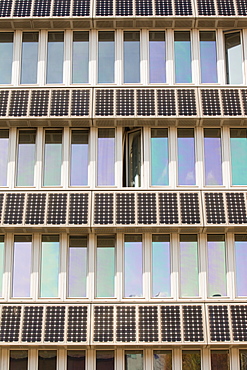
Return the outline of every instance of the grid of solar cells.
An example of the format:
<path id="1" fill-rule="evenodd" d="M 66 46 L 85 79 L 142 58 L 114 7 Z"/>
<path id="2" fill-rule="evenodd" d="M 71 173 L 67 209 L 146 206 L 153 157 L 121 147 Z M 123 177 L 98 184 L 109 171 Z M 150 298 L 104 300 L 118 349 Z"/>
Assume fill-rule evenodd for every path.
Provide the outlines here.
<path id="1" fill-rule="evenodd" d="M 116 0 L 116 16 L 129 16 L 133 15 L 133 0 Z"/>
<path id="2" fill-rule="evenodd" d="M 119 193 L 121 194 L 116 194 L 116 223 L 119 224 L 135 224 L 135 194 L 131 193 Z"/>
<path id="3" fill-rule="evenodd" d="M 45 328 L 44 341 L 47 342 L 63 342 L 64 340 L 65 315 L 65 307 L 63 306 L 47 306 L 45 316 Z"/>
<path id="4" fill-rule="evenodd" d="M 0 194 L 0 223 L 1 221 L 2 210 L 3 206 L 4 194 Z"/>
<path id="5" fill-rule="evenodd" d="M 95 194 L 94 218 L 94 223 L 97 224 L 113 224 L 113 194 L 109 193 L 104 193 L 100 194 Z"/>
<path id="6" fill-rule="evenodd" d="M 88 222 L 88 203 L 89 199 L 88 194 L 72 193 L 70 194 L 69 207 L 69 224 L 82 224 L 80 225 L 89 223 Z"/>
<path id="7" fill-rule="evenodd" d="M 51 6 L 51 0 L 35 0 L 34 4 L 33 15 L 33 16 L 42 17 L 50 16 Z"/>
<path id="8" fill-rule="evenodd" d="M 1 90 L 3 91 L 0 91 L 0 116 L 6 116 L 7 111 L 8 99 L 9 95 L 9 91 L 5 90 Z"/>
<path id="9" fill-rule="evenodd" d="M 221 92 L 223 108 L 223 114 L 227 116 L 237 116 L 242 114 L 241 109 L 241 105 L 239 97 L 239 93 L 237 89 L 222 89 Z"/>
<path id="10" fill-rule="evenodd" d="M 161 0 L 155 0 L 155 11 L 157 16 L 168 16 L 173 14 L 172 5 L 172 0 L 165 0 L 167 1 Z"/>
<path id="11" fill-rule="evenodd" d="M 86 342 L 87 340 L 87 328 L 88 308 L 85 306 L 70 306 L 68 309 L 68 313 L 67 334 L 67 341 L 70 342 Z"/>
<path id="12" fill-rule="evenodd" d="M 247 90 L 242 89 L 241 91 L 242 97 L 243 106 L 244 110 L 244 114 L 247 115 Z"/>
<path id="13" fill-rule="evenodd" d="M 138 324 L 139 328 L 139 341 L 144 342 L 155 342 L 159 340 L 158 319 L 158 307 L 156 306 L 140 306 L 138 310 L 139 312 L 139 320 Z"/>
<path id="14" fill-rule="evenodd" d="M 116 92 L 116 114 L 119 116 L 133 116 L 135 113 L 134 91 L 135 90 L 123 89 L 118 89 Z"/>
<path id="15" fill-rule="evenodd" d="M 26 17 L 30 16 L 31 12 L 32 0 L 17 0 L 15 1 L 14 14 L 13 12 L 14 17 Z"/>
<path id="16" fill-rule="evenodd" d="M 247 223 L 247 218 L 245 204 L 245 200 L 244 193 L 226 193 L 227 208 L 228 212 L 228 217 L 229 223 L 238 224 L 240 224 Z"/>
<path id="17" fill-rule="evenodd" d="M 21 316 L 21 306 L 3 306 L 2 309 L 1 317 L 0 332 L 0 342 L 17 342 L 19 339 L 19 335 Z"/>
<path id="18" fill-rule="evenodd" d="M 67 194 L 52 193 L 48 195 L 48 205 L 47 220 L 47 224 L 52 224 L 56 225 L 60 224 L 64 224 L 66 223 L 67 203 Z"/>
<path id="19" fill-rule="evenodd" d="M 19 117 L 28 115 L 27 114 L 28 101 L 29 95 L 29 91 L 27 90 L 13 90 L 11 94 L 11 97 L 9 111 L 9 116 Z"/>
<path id="20" fill-rule="evenodd" d="M 178 201 L 177 194 L 175 193 L 159 193 L 159 214 L 160 224 L 178 224 L 179 220 L 178 213 Z"/>
<path id="21" fill-rule="evenodd" d="M 233 340 L 236 341 L 247 341 L 247 306 L 245 305 L 232 305 L 234 306 L 230 306 L 231 314 L 232 329 L 233 335 Z"/>
<path id="22" fill-rule="evenodd" d="M 156 198 L 156 194 L 154 193 L 138 193 L 137 196 L 138 220 L 138 224 L 156 224 L 157 222 Z"/>
<path id="23" fill-rule="evenodd" d="M 235 15 L 234 3 L 233 0 L 217 0 L 217 2 L 218 14 L 224 16 L 228 16 Z"/>
<path id="24" fill-rule="evenodd" d="M 90 0 L 74 0 L 73 3 L 73 16 L 90 16 Z"/>
<path id="25" fill-rule="evenodd" d="M 183 306 L 182 311 L 183 309 L 183 331 L 184 339 L 185 341 L 196 342 L 204 341 L 203 324 L 202 307 L 200 306 Z"/>
<path id="26" fill-rule="evenodd" d="M 158 116 L 175 116 L 176 114 L 176 110 L 175 91 L 173 90 L 168 89 L 164 89 L 162 90 L 157 90 L 157 102 L 158 112 Z"/>
<path id="27" fill-rule="evenodd" d="M 197 0 L 197 4 L 198 10 L 199 15 L 206 16 L 211 16 L 216 14 L 215 11 L 215 5 L 214 0 Z"/>
<path id="28" fill-rule="evenodd" d="M 161 338 L 163 342 L 177 342 L 181 341 L 181 334 L 180 313 L 180 307 L 178 306 L 161 306 Z"/>
<path id="29" fill-rule="evenodd" d="M 97 90 L 96 93 L 96 101 L 95 114 L 98 116 L 109 116 L 113 115 L 114 111 L 114 91 L 112 90 Z"/>
<path id="30" fill-rule="evenodd" d="M 206 116 L 216 116 L 221 115 L 221 111 L 219 95 L 219 91 L 216 89 L 202 89 L 201 92 L 202 103 L 203 115 Z"/>
<path id="31" fill-rule="evenodd" d="M 49 90 L 33 90 L 31 93 L 30 111 L 28 115 L 36 117 L 47 116 L 48 114 L 49 94 Z"/>
<path id="32" fill-rule="evenodd" d="M 132 342 L 136 341 L 136 307 L 132 306 L 119 306 L 115 309 L 117 309 L 116 326 L 116 338 L 117 342 Z"/>
<path id="33" fill-rule="evenodd" d="M 25 219 L 25 224 L 36 225 L 40 224 L 44 224 L 45 213 L 46 203 L 46 194 L 44 194 L 38 193 L 40 194 L 32 193 L 28 193 L 27 197 L 27 201 Z"/>
<path id="34" fill-rule="evenodd" d="M 192 8 L 191 0 L 174 0 L 175 8 L 175 14 L 179 16 L 184 16 L 193 15 Z"/>
<path id="35" fill-rule="evenodd" d="M 10 17 L 11 13 L 12 4 L 12 0 L 2 0 L 0 3 L 0 17 Z"/>
<path id="36" fill-rule="evenodd" d="M 196 104 L 195 91 L 191 89 L 182 89 L 184 90 L 178 89 L 178 105 L 179 115 L 182 116 L 192 116 L 197 115 L 197 109 Z"/>
<path id="37" fill-rule="evenodd" d="M 95 342 L 112 342 L 113 340 L 113 336 L 114 330 L 113 326 L 114 320 L 114 307 L 112 306 L 95 306 L 94 309 L 94 335 L 93 337 Z"/>
<path id="38" fill-rule="evenodd" d="M 143 89 L 141 90 L 137 90 L 137 115 L 142 116 L 150 116 L 155 115 L 155 99 L 154 90 Z"/>
<path id="39" fill-rule="evenodd" d="M 112 16 L 113 14 L 113 0 L 96 0 L 96 16 Z"/>
<path id="40" fill-rule="evenodd" d="M 51 96 L 51 100 L 50 115 L 53 116 L 68 116 L 69 108 L 69 90 L 53 90 Z"/>
<path id="41" fill-rule="evenodd" d="M 19 193 L 8 193 L 6 196 L 5 210 L 4 217 L 4 224 L 22 224 L 24 208 L 25 196 L 25 194 Z"/>
<path id="42" fill-rule="evenodd" d="M 238 15 L 242 16 L 246 16 L 247 14 L 247 4 L 246 0 L 236 0 L 237 8 Z"/>
<path id="43" fill-rule="evenodd" d="M 53 16 L 70 16 L 70 0 L 54 0 L 53 11 Z"/>
<path id="44" fill-rule="evenodd" d="M 181 220 L 183 224 L 199 224 L 200 222 L 200 215 L 199 198 L 197 193 L 180 193 L 180 198 L 181 216 Z"/>
<path id="45" fill-rule="evenodd" d="M 24 306 L 24 311 L 22 327 L 22 341 L 25 342 L 39 342 L 41 341 L 42 333 L 43 315 L 43 311 L 44 311 L 42 306 L 26 306 L 25 308 Z"/>
<path id="46" fill-rule="evenodd" d="M 71 111 L 71 115 L 74 116 L 88 116 L 89 114 L 90 95 L 90 91 L 88 90 L 73 90 L 72 93 Z"/>
<path id="47" fill-rule="evenodd" d="M 225 213 L 225 209 L 223 195 L 222 193 L 205 193 L 205 201 L 206 215 L 207 223 L 210 224 L 222 224 L 226 223 Z"/>
<path id="48" fill-rule="evenodd" d="M 230 341 L 229 320 L 228 314 L 228 310 L 227 306 L 218 306 L 214 305 L 216 306 L 209 306 L 208 308 L 209 314 L 210 336 L 212 342 L 221 342 Z"/>
<path id="49" fill-rule="evenodd" d="M 139 16 L 151 16 L 153 14 L 152 5 L 152 0 L 145 0 L 147 1 L 140 0 L 136 0 L 136 15 Z"/>

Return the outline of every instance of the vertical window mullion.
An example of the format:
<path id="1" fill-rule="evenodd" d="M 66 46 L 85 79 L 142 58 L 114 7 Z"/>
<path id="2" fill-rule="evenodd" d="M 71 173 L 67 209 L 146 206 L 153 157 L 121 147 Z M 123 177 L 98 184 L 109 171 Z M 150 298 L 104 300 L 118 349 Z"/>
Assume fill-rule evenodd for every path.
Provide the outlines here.
<path id="1" fill-rule="evenodd" d="M 21 48 L 22 42 L 21 44 L 22 36 L 22 32 L 20 31 L 15 31 L 14 35 L 13 54 L 12 73 L 12 85 L 16 86 L 19 85 L 20 81 L 20 75 L 21 57 Z"/>
<path id="2" fill-rule="evenodd" d="M 69 86 L 70 85 L 72 81 L 71 74 L 72 54 L 72 42 L 73 32 L 70 30 L 65 30 L 64 35 L 64 53 L 63 72 L 63 83 L 67 86 Z"/>
<path id="3" fill-rule="evenodd" d="M 144 85 L 147 85 L 149 80 L 148 77 L 148 54 L 149 38 L 149 34 L 148 30 L 142 29 L 140 33 L 140 83 Z"/>
<path id="4" fill-rule="evenodd" d="M 12 190 L 13 189 L 15 185 L 15 181 L 16 161 L 16 152 L 17 144 L 16 146 L 17 140 L 17 129 L 15 128 L 11 128 L 9 131 L 9 149 L 8 160 L 9 158 L 8 165 L 7 180 L 8 188 L 9 186 Z"/>

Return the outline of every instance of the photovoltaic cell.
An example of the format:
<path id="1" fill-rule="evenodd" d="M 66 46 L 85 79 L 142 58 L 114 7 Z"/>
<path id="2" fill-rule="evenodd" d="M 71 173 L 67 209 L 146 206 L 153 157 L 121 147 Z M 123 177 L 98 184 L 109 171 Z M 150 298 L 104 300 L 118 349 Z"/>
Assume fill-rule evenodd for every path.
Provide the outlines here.
<path id="1" fill-rule="evenodd" d="M 96 0 L 96 16 L 112 16 L 113 14 L 113 0 Z"/>
<path id="2" fill-rule="evenodd" d="M 119 116 L 133 116 L 135 112 L 134 91 L 135 90 L 124 89 L 120 89 L 116 91 L 116 114 Z"/>
<path id="3" fill-rule="evenodd" d="M 42 194 L 30 193 L 28 195 L 26 209 L 25 220 L 25 224 L 35 225 L 40 224 L 44 224 L 45 211 L 46 205 L 46 194 Z"/>
<path id="4" fill-rule="evenodd" d="M 196 224 L 200 223 L 200 213 L 199 202 L 199 198 L 197 193 L 180 193 L 180 199 L 181 215 L 181 219 L 182 223 L 187 224 Z"/>
<path id="5" fill-rule="evenodd" d="M 191 0 L 174 0 L 175 4 L 175 14 L 179 16 L 184 16 L 193 15 L 192 11 L 192 7 Z"/>
<path id="6" fill-rule="evenodd" d="M 152 9 L 152 0 L 145 0 L 147 1 L 140 0 L 136 0 L 136 15 L 139 16 L 151 16 L 153 12 Z"/>
<path id="7" fill-rule="evenodd" d="M 67 334 L 67 341 L 70 342 L 86 342 L 87 340 L 87 326 L 88 312 L 88 308 L 85 306 L 70 306 L 68 309 L 68 313 Z"/>
<path id="8" fill-rule="evenodd" d="M 70 16 L 70 0 L 54 0 L 53 11 L 53 16 L 61 16 L 63 17 Z"/>
<path id="9" fill-rule="evenodd" d="M 154 193 L 139 193 L 137 194 L 138 206 L 137 204 L 138 212 L 138 224 L 156 224 L 157 222 L 156 207 L 156 194 Z"/>
<path id="10" fill-rule="evenodd" d="M 221 115 L 221 110 L 220 103 L 219 94 L 218 90 L 214 89 L 202 89 L 201 92 L 202 103 L 203 113 L 204 116 L 216 116 Z"/>
<path id="11" fill-rule="evenodd" d="M 157 93 L 158 116 L 175 116 L 176 114 L 176 107 L 175 94 L 174 90 L 166 89 L 162 89 L 164 90 L 158 90 Z"/>
<path id="12" fill-rule="evenodd" d="M 197 110 L 195 96 L 195 91 L 191 89 L 189 90 L 182 89 L 184 90 L 182 90 L 178 89 L 178 103 L 179 115 L 182 116 L 193 116 L 197 114 Z"/>
<path id="13" fill-rule="evenodd" d="M 97 224 L 113 224 L 113 194 L 101 193 L 103 194 L 95 194 L 94 218 L 94 223 Z"/>
<path id="14" fill-rule="evenodd" d="M 135 196 L 132 192 L 131 194 L 127 193 L 119 193 L 121 194 L 116 194 L 116 223 L 119 224 L 135 224 Z"/>
<path id="15" fill-rule="evenodd" d="M 224 202 L 223 195 L 222 193 L 205 193 L 205 203 L 206 213 L 207 223 L 210 224 L 222 224 L 226 223 L 225 212 Z"/>
<path id="16" fill-rule="evenodd" d="M 0 342 L 17 342 L 19 339 L 20 322 L 21 318 L 21 306 L 3 306 L 2 309 L 1 319 L 0 330 Z"/>
<path id="17" fill-rule="evenodd" d="M 72 193 L 70 194 L 69 209 L 69 224 L 87 224 L 88 222 L 88 194 Z"/>
<path id="18" fill-rule="evenodd" d="M 63 342 L 64 340 L 65 315 L 65 307 L 63 306 L 49 306 L 46 308 L 45 319 L 45 328 L 44 341 L 47 342 Z"/>
<path id="19" fill-rule="evenodd" d="M 31 10 L 32 0 L 16 0 L 15 3 L 14 14 L 13 12 L 14 17 L 29 17 L 31 13 Z"/>
<path id="20" fill-rule="evenodd" d="M 160 223 L 163 224 L 178 224 L 179 220 L 178 215 L 178 203 L 177 194 L 175 193 L 160 193 L 159 196 L 159 213 Z"/>
<path id="21" fill-rule="evenodd" d="M 155 0 L 155 11 L 157 16 L 168 16 L 173 14 L 172 5 L 172 0 L 165 0 L 167 1 L 161 0 Z"/>
<path id="22" fill-rule="evenodd" d="M 9 91 L 2 90 L 1 92 L 0 90 L 0 116 L 6 116 L 7 111 L 8 99 L 9 95 Z"/>
<path id="23" fill-rule="evenodd" d="M 228 214 L 228 219 L 230 224 L 240 224 L 247 223 L 247 218 L 245 204 L 245 198 L 244 193 L 226 193 L 226 197 Z"/>
<path id="24" fill-rule="evenodd" d="M 40 17 L 45 17 L 50 16 L 51 6 L 51 0 L 35 0 L 34 5 L 33 16 Z"/>
<path id="25" fill-rule="evenodd" d="M 68 116 L 69 104 L 69 90 L 54 90 L 52 91 L 51 102 L 50 115 L 53 116 Z"/>
<path id="26" fill-rule="evenodd" d="M 226 116 L 237 116 L 242 114 L 241 109 L 241 105 L 239 95 L 239 93 L 237 89 L 222 89 L 221 92 L 223 107 L 223 114 Z"/>
<path id="27" fill-rule="evenodd" d="M 144 342 L 155 342 L 159 340 L 158 319 L 158 307 L 156 306 L 140 306 L 138 310 L 139 312 L 139 323 L 138 321 L 139 329 L 139 341 Z"/>
<path id="28" fill-rule="evenodd" d="M 11 13 L 12 4 L 12 0 L 2 0 L 0 3 L 0 17 L 10 17 Z"/>
<path id="29" fill-rule="evenodd" d="M 116 328 L 116 338 L 117 342 L 132 342 L 136 341 L 136 308 L 132 306 L 119 306 L 117 307 Z"/>
<path id="30" fill-rule="evenodd" d="M 28 101 L 29 95 L 29 91 L 25 90 L 13 90 L 11 94 L 11 98 L 9 112 L 9 116 L 19 117 L 28 115 L 27 114 Z"/>
<path id="31" fill-rule="evenodd" d="M 180 313 L 180 307 L 178 306 L 162 306 L 161 309 L 161 337 L 163 342 L 180 342 L 181 340 L 181 334 Z"/>
<path id="32" fill-rule="evenodd" d="M 52 224 L 56 225 L 60 224 L 64 224 L 66 223 L 67 203 L 67 194 L 61 194 L 56 193 L 52 194 L 49 194 L 48 199 L 48 205 L 47 220 L 47 224 Z"/>
<path id="33" fill-rule="evenodd" d="M 90 0 L 74 0 L 73 3 L 73 16 L 90 16 Z"/>
<path id="34" fill-rule="evenodd" d="M 217 2 L 218 14 L 224 16 L 228 16 L 235 15 L 234 3 L 233 0 L 217 0 Z"/>
<path id="35" fill-rule="evenodd" d="M 73 90 L 72 93 L 71 113 L 71 116 L 88 116 L 89 114 L 90 95 L 90 91 L 88 90 Z"/>
<path id="36" fill-rule="evenodd" d="M 183 327 L 184 339 L 187 343 L 187 341 L 192 342 L 197 342 L 204 341 L 203 327 L 202 306 L 194 306 L 190 305 L 192 306 L 183 306 Z"/>
<path id="37" fill-rule="evenodd" d="M 140 116 L 150 116 L 155 115 L 155 101 L 154 90 L 147 90 L 141 89 L 143 90 L 137 90 L 137 115 Z"/>
<path id="38" fill-rule="evenodd" d="M 4 217 L 4 223 L 7 224 L 22 224 L 23 214 L 24 210 L 24 206 L 25 194 L 17 193 L 8 193 L 6 196 L 5 212 Z"/>
<path id="39" fill-rule="evenodd" d="M 48 115 L 49 95 L 49 91 L 47 90 L 33 90 L 31 93 L 30 113 L 30 116 L 37 117 L 46 116 Z"/>
<path id="40" fill-rule="evenodd" d="M 28 342 L 32 343 L 41 341 L 42 332 L 43 316 L 43 311 L 44 311 L 42 306 L 26 306 L 25 308 L 24 306 L 24 311 L 22 329 L 22 341 L 24 342 Z"/>
<path id="41" fill-rule="evenodd" d="M 209 306 L 208 311 L 209 309 L 209 319 L 210 333 L 210 337 L 212 342 L 223 342 L 230 341 L 229 319 L 228 314 L 228 310 L 227 306 L 218 306 L 214 305 L 216 306 Z"/>
<path id="42" fill-rule="evenodd" d="M 233 335 L 233 340 L 238 342 L 241 341 L 247 341 L 247 306 L 245 305 L 232 305 L 234 306 L 230 306 L 231 314 L 232 329 Z"/>
<path id="43" fill-rule="evenodd" d="M 109 116 L 113 115 L 114 111 L 114 91 L 112 90 L 97 90 L 96 93 L 96 101 L 95 114 L 98 116 Z"/>
<path id="44" fill-rule="evenodd" d="M 214 0 L 197 0 L 197 4 L 198 10 L 199 15 L 204 16 L 211 16 L 216 14 L 215 11 L 215 7 Z"/>
<path id="45" fill-rule="evenodd" d="M 247 4 L 246 0 L 236 0 L 238 15 L 242 16 L 246 16 L 247 14 Z"/>
<path id="46" fill-rule="evenodd" d="M 95 342 L 112 342 L 113 340 L 113 331 L 114 333 L 113 324 L 114 320 L 113 311 L 113 306 L 95 306 L 94 309 L 94 337 L 93 337 Z"/>
<path id="47" fill-rule="evenodd" d="M 116 0 L 116 16 L 129 16 L 133 15 L 133 0 Z"/>

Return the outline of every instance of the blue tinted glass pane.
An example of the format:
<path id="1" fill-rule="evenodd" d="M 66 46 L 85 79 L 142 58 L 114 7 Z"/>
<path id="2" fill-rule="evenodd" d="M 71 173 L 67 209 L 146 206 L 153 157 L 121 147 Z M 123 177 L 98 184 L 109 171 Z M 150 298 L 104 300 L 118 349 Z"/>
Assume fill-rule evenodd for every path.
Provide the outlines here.
<path id="1" fill-rule="evenodd" d="M 114 32 L 99 32 L 98 55 L 98 82 L 101 83 L 113 83 L 114 81 L 114 75 L 115 53 Z"/>
<path id="2" fill-rule="evenodd" d="M 214 241 L 212 237 L 210 238 L 213 240 L 208 241 L 208 293 L 209 297 L 226 296 L 226 259 L 225 242 L 216 240 Z"/>
<path id="3" fill-rule="evenodd" d="M 36 144 L 35 146 L 36 138 L 36 130 L 24 130 L 19 132 L 18 158 L 17 181 L 17 186 L 34 186 L 34 174 L 35 158 L 35 154 Z"/>
<path id="4" fill-rule="evenodd" d="M 139 32 L 124 32 L 124 83 L 139 83 L 140 81 L 140 42 L 139 40 L 140 36 Z"/>
<path id="5" fill-rule="evenodd" d="M 68 284 L 69 288 L 68 291 L 69 297 L 86 297 L 86 289 L 87 267 L 87 239 L 80 237 L 70 237 L 69 258 L 69 271 Z"/>
<path id="6" fill-rule="evenodd" d="M 175 64 L 175 82 L 178 83 L 191 83 L 192 81 L 191 58 L 191 51 L 190 32 L 175 32 L 174 35 L 174 42 Z"/>
<path id="7" fill-rule="evenodd" d="M 59 186 L 61 183 L 61 174 L 62 152 L 62 131 L 56 130 L 58 131 L 46 131 L 45 138 L 45 147 L 44 170 L 44 186 Z"/>
<path id="8" fill-rule="evenodd" d="M 199 281 L 198 260 L 198 252 L 197 241 L 194 241 L 195 237 L 186 236 L 181 235 L 180 248 L 181 283 L 181 297 L 198 296 L 199 294 Z"/>
<path id="9" fill-rule="evenodd" d="M 152 185 L 169 185 L 169 170 L 168 165 L 169 167 L 168 146 L 168 134 L 167 129 L 152 129 L 151 138 L 151 179 Z"/>
<path id="10" fill-rule="evenodd" d="M 171 296 L 170 285 L 170 245 L 169 241 L 165 241 L 166 238 L 161 236 L 153 236 L 152 249 L 152 272 L 153 294 L 152 292 L 153 297 L 167 297 Z"/>
<path id="11" fill-rule="evenodd" d="M 8 158 L 9 136 L 9 134 L 8 130 L 0 130 L 0 186 L 6 186 L 7 184 L 7 176 Z"/>
<path id="12" fill-rule="evenodd" d="M 125 275 L 125 297 L 140 297 L 143 295 L 142 284 L 142 247 L 141 236 L 125 236 L 125 259 L 124 263 L 125 267 L 124 269 Z"/>
<path id="13" fill-rule="evenodd" d="M 98 180 L 97 182 L 99 186 L 110 185 L 115 185 L 115 129 L 99 129 L 98 132 Z"/>
<path id="14" fill-rule="evenodd" d="M 241 41 L 240 32 L 235 32 L 237 33 L 226 34 L 225 37 L 226 54 L 227 76 L 227 83 L 232 84 L 243 84 L 242 67 L 243 58 L 242 55 L 242 48 Z"/>
<path id="15" fill-rule="evenodd" d="M 195 185 L 195 150 L 194 137 L 194 133 L 193 129 L 178 129 L 178 185 Z"/>
<path id="16" fill-rule="evenodd" d="M 31 236 L 21 237 L 15 237 L 14 250 L 13 273 L 13 297 L 30 297 L 30 284 L 31 268 L 32 246 L 32 240 Z"/>
<path id="17" fill-rule="evenodd" d="M 39 35 L 37 32 L 33 33 L 28 32 L 24 32 L 23 34 L 22 51 L 22 60 L 21 79 L 21 83 L 24 84 L 36 84 L 37 82 L 37 76 L 38 54 L 38 43 Z"/>
<path id="18" fill-rule="evenodd" d="M 166 54 L 165 33 L 163 32 L 150 32 L 149 35 L 149 59 L 150 79 L 150 83 L 165 83 L 166 81 Z"/>
<path id="19" fill-rule="evenodd" d="M 88 132 L 79 130 L 80 131 L 75 130 L 72 131 L 71 146 L 71 186 L 79 186 L 88 185 Z"/>
<path id="20" fill-rule="evenodd" d="M 88 83 L 88 79 L 89 59 L 89 34 L 86 30 L 86 32 L 82 32 L 78 31 L 80 32 L 74 32 L 73 37 L 73 54 L 72 75 L 72 79 L 73 83 Z"/>
<path id="21" fill-rule="evenodd" d="M 208 32 L 204 31 L 206 32 L 200 32 L 200 50 L 201 72 L 201 82 L 204 83 L 216 83 L 218 82 L 217 75 L 217 62 L 216 45 L 215 32 Z"/>
<path id="22" fill-rule="evenodd" d="M 64 51 L 64 47 L 63 36 L 64 38 L 63 32 L 49 32 L 48 35 L 48 39 L 47 62 L 47 82 L 48 84 L 57 83 L 62 83 L 63 81 L 63 73 Z"/>
<path id="23" fill-rule="evenodd" d="M 204 129 L 204 147 L 205 169 L 205 181 L 206 185 L 222 185 L 222 169 L 221 148 L 221 144 L 220 129 Z"/>
<path id="24" fill-rule="evenodd" d="M 11 83 L 12 71 L 13 49 L 13 33 L 2 33 L 1 31 L 0 36 L 0 84 L 9 84 Z"/>
<path id="25" fill-rule="evenodd" d="M 239 296 L 247 296 L 247 283 L 246 285 L 247 277 L 247 268 L 246 270 L 247 262 L 247 240 L 245 235 L 236 235 L 235 238 L 235 252 L 236 274 L 236 295 Z"/>
<path id="26" fill-rule="evenodd" d="M 231 136 L 230 140 L 231 150 L 231 159 L 232 179 L 232 185 L 247 185 L 247 144 L 246 129 L 231 129 L 230 132 Z"/>
<path id="27" fill-rule="evenodd" d="M 59 251 L 59 237 L 55 236 L 43 236 L 42 241 L 41 269 L 41 284 L 40 282 L 41 297 L 50 297 L 50 298 L 58 296 L 58 289 L 59 267 L 60 262 Z"/>
<path id="28" fill-rule="evenodd" d="M 0 297 L 2 297 L 2 291 L 3 281 L 4 265 L 4 237 L 2 236 L 0 236 Z"/>

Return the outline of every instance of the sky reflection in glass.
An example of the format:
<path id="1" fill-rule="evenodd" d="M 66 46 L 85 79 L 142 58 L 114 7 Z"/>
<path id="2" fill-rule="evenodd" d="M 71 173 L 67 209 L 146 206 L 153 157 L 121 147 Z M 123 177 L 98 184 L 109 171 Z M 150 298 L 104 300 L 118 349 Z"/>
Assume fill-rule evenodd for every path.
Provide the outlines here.
<path id="1" fill-rule="evenodd" d="M 70 237 L 69 256 L 69 265 L 68 288 L 68 293 L 69 297 L 86 297 L 86 289 L 87 267 L 87 237 L 72 236 Z"/>
<path id="2" fill-rule="evenodd" d="M 140 34 L 139 32 L 135 32 L 125 31 L 124 34 L 124 83 L 139 83 L 140 81 Z"/>
<path id="3" fill-rule="evenodd" d="M 42 244 L 41 267 L 41 282 L 40 286 L 41 292 L 41 297 L 58 297 L 58 289 L 59 267 L 60 265 L 59 236 L 54 236 L 42 236 Z"/>
<path id="4" fill-rule="evenodd" d="M 1 32 L 0 35 L 0 84 L 11 84 L 12 74 L 13 51 L 13 32 Z"/>
<path id="5" fill-rule="evenodd" d="M 84 186 L 88 185 L 88 131 L 78 130 L 73 130 L 71 140 L 71 179 L 70 181 L 72 186 Z"/>
<path id="6" fill-rule="evenodd" d="M 0 236 L 0 297 L 2 297 L 3 278 L 4 268 L 4 236 Z"/>
<path id="7" fill-rule="evenodd" d="M 186 351 L 182 351 L 182 370 L 201 370 L 201 351 L 197 350 L 190 350 Z"/>
<path id="8" fill-rule="evenodd" d="M 124 269 L 125 275 L 124 273 L 125 279 L 125 297 L 143 297 L 142 282 L 142 274 L 143 270 L 142 263 L 142 239 L 141 235 L 125 235 L 125 259 L 124 263 L 125 267 Z"/>
<path id="9" fill-rule="evenodd" d="M 44 186 L 59 186 L 61 183 L 61 174 L 62 152 L 62 130 L 47 130 L 45 133 L 45 147 L 44 170 Z"/>
<path id="10" fill-rule="evenodd" d="M 75 83 L 88 83 L 89 59 L 89 32 L 87 31 L 77 31 L 73 33 L 73 52 L 72 75 L 72 82 Z"/>
<path id="11" fill-rule="evenodd" d="M 34 168 L 35 164 L 36 144 L 35 146 L 36 140 L 36 130 L 20 130 L 19 134 L 18 157 L 17 180 L 17 186 L 34 186 Z"/>
<path id="12" fill-rule="evenodd" d="M 13 297 L 30 297 L 30 280 L 31 270 L 32 248 L 32 236 L 15 236 L 14 243 L 14 250 L 13 273 L 13 294 L 12 292 Z"/>
<path id="13" fill-rule="evenodd" d="M 114 289 L 115 267 L 115 236 L 111 237 L 99 236 L 97 243 L 97 278 L 96 297 L 114 297 L 115 294 Z"/>
<path id="14" fill-rule="evenodd" d="M 169 167 L 168 169 L 169 164 L 168 143 L 168 129 L 151 129 L 151 177 L 152 185 L 162 185 L 166 186 L 169 185 Z"/>
<path id="15" fill-rule="evenodd" d="M 48 39 L 47 62 L 47 83 L 49 84 L 58 83 L 62 83 L 63 81 L 63 73 L 64 51 L 64 33 L 62 32 L 49 32 L 48 35 Z"/>
<path id="16" fill-rule="evenodd" d="M 172 351 L 166 351 L 157 350 L 153 351 L 153 370 L 172 370 Z"/>
<path id="17" fill-rule="evenodd" d="M 236 296 L 247 296 L 247 267 L 246 269 L 247 263 L 247 236 L 245 235 L 235 235 L 235 252 L 236 274 Z"/>
<path id="18" fill-rule="evenodd" d="M 100 31 L 98 34 L 98 82 L 101 83 L 113 83 L 114 81 L 114 75 L 115 55 L 115 51 L 114 32 L 110 31 Z"/>
<path id="19" fill-rule="evenodd" d="M 22 52 L 21 79 L 21 84 L 36 84 L 37 82 L 37 77 L 38 55 L 38 49 L 39 33 L 37 32 L 25 32 L 23 33 L 22 44 Z"/>
<path id="20" fill-rule="evenodd" d="M 197 235 L 180 235 L 180 273 L 181 295 L 183 297 L 195 297 L 199 295 L 199 275 L 198 260 L 198 256 Z"/>
<path id="21" fill-rule="evenodd" d="M 226 255 L 225 246 L 224 235 L 208 235 L 208 240 L 207 244 L 208 248 L 208 297 L 221 296 L 226 296 Z"/>
<path id="22" fill-rule="evenodd" d="M 213 129 L 204 129 L 204 150 L 205 172 L 205 185 L 222 185 L 222 169 L 221 146 L 221 133 L 220 129 Z"/>
<path id="23" fill-rule="evenodd" d="M 138 350 L 133 351 L 127 350 L 129 351 L 125 351 L 125 365 L 124 369 L 127 370 L 144 370 L 143 363 L 143 351 L 136 351 Z"/>
<path id="24" fill-rule="evenodd" d="M 8 159 L 9 137 L 9 131 L 7 130 L 0 130 L 0 186 L 6 186 L 7 184 L 7 177 Z"/>
<path id="25" fill-rule="evenodd" d="M 98 166 L 98 179 L 97 183 L 99 186 L 114 185 L 115 183 L 115 129 L 98 129 L 98 162 L 97 160 Z"/>
<path id="26" fill-rule="evenodd" d="M 161 32 L 153 31 L 154 32 L 149 32 L 149 63 L 150 79 L 150 83 L 165 83 L 166 81 L 166 49 L 165 36 L 165 32 Z"/>
<path id="27" fill-rule="evenodd" d="M 241 41 L 240 32 L 233 32 L 235 33 L 230 33 L 225 35 L 225 39 L 226 59 L 226 64 L 227 72 L 226 70 L 227 78 L 227 83 L 230 84 L 242 84 L 243 82 L 242 67 L 243 58 L 242 53 L 242 48 Z"/>
<path id="28" fill-rule="evenodd" d="M 114 370 L 114 351 L 112 350 L 97 350 L 96 353 L 96 370 Z"/>
<path id="29" fill-rule="evenodd" d="M 232 180 L 232 185 L 247 185 L 247 159 L 246 161 L 247 155 L 247 132 L 245 128 L 240 129 L 230 129 L 230 136 L 231 154 L 231 158 Z"/>
<path id="30" fill-rule="evenodd" d="M 216 42 L 216 36 L 214 31 L 203 31 L 201 32 L 200 33 L 200 51 L 201 73 L 201 82 L 204 83 L 216 83 L 218 82 L 217 75 L 217 65 Z"/>
<path id="31" fill-rule="evenodd" d="M 191 83 L 192 81 L 191 57 L 191 51 L 190 32 L 188 31 L 183 32 L 181 31 L 175 31 L 174 34 L 174 44 L 175 72 L 175 82 L 178 83 Z"/>
<path id="32" fill-rule="evenodd" d="M 194 133 L 194 129 L 177 129 L 178 135 L 178 185 L 195 185 L 195 152 Z"/>
<path id="33" fill-rule="evenodd" d="M 170 286 L 170 248 L 169 235 L 153 235 L 152 244 L 152 272 L 153 294 L 152 292 L 153 297 L 171 297 Z"/>

